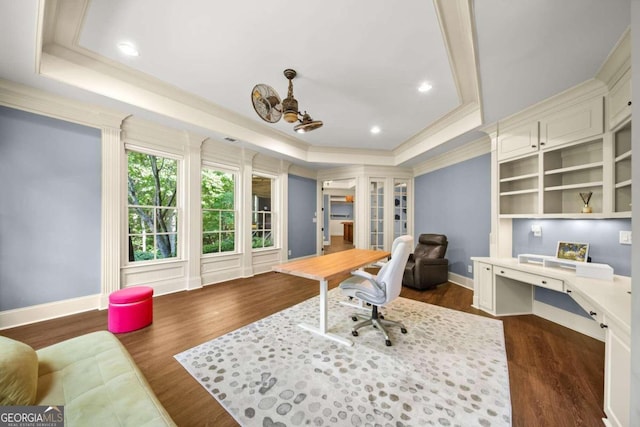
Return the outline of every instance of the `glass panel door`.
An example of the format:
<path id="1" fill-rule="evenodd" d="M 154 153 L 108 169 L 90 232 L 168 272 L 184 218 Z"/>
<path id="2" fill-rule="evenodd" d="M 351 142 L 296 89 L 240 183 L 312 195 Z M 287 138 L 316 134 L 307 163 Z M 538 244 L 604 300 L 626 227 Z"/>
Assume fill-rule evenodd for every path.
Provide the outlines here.
<path id="1" fill-rule="evenodd" d="M 384 250 L 384 181 L 375 179 L 370 181 L 370 249 L 379 250 Z"/>
<path id="2" fill-rule="evenodd" d="M 395 180 L 394 185 L 394 239 L 402 235 L 407 234 L 407 209 L 408 205 L 407 194 L 407 182 L 403 180 Z"/>

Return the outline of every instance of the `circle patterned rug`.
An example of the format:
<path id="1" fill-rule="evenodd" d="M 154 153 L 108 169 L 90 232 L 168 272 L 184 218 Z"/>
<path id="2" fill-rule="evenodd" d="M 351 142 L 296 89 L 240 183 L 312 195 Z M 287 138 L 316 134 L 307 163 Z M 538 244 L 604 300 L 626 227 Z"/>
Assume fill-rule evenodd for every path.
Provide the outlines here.
<path id="1" fill-rule="evenodd" d="M 175 359 L 243 426 L 424 426 L 511 426 L 511 410 L 508 373 L 502 322 L 399 297 L 380 311 L 390 319 L 402 321 L 408 329 L 408 334 L 401 334 L 399 328 L 387 328 L 393 345 L 388 348 L 381 332 L 371 327 L 360 328 L 358 337 L 351 336 L 353 308 L 343 305 L 344 297 L 337 288 L 328 293 L 328 331 L 354 340 L 354 346 L 349 347 L 308 332 L 297 325 L 302 322 L 318 325 L 319 321 L 319 297 L 315 297 L 225 335 L 175 355 Z M 359 311 L 363 320 L 370 313 Z"/>

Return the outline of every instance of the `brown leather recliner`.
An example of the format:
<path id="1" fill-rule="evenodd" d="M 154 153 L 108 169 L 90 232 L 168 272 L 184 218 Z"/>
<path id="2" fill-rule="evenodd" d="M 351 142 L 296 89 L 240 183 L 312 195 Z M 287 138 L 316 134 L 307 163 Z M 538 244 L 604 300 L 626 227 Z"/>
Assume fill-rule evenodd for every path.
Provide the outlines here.
<path id="1" fill-rule="evenodd" d="M 439 284 L 444 283 L 448 281 L 448 261 L 445 256 L 448 245 L 447 236 L 440 234 L 421 234 L 413 254 L 411 254 L 405 268 L 402 284 L 405 286 L 420 290 L 433 289 Z"/>

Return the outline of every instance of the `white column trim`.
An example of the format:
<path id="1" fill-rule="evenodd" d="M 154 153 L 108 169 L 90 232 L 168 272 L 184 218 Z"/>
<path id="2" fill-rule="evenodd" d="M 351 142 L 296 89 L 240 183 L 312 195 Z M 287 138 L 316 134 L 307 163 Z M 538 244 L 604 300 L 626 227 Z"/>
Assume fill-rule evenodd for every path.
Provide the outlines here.
<path id="1" fill-rule="evenodd" d="M 121 142 L 121 128 L 104 126 L 102 130 L 102 180 L 101 211 L 102 215 L 101 226 L 101 288 L 100 309 L 108 307 L 108 297 L 111 292 L 120 289 L 120 279 L 121 245 L 120 241 L 121 231 L 121 222 L 120 173 L 122 165 L 123 151 L 123 146 Z"/>
<path id="2" fill-rule="evenodd" d="M 188 214 L 188 218 L 183 218 L 183 224 L 186 222 L 184 229 L 185 242 L 185 258 L 187 262 L 186 275 L 186 290 L 200 289 L 203 285 L 201 271 L 202 241 L 201 200 L 201 168 L 202 162 L 201 147 L 206 138 L 189 133 L 186 134 L 186 153 L 184 159 L 185 170 L 184 175 L 185 183 L 182 187 L 185 193 L 185 209 Z"/>

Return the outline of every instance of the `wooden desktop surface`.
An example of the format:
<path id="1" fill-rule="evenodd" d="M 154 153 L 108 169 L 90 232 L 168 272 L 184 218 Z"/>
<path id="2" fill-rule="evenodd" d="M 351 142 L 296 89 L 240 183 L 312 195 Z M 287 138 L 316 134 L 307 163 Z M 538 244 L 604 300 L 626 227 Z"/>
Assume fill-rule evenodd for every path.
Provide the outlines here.
<path id="1" fill-rule="evenodd" d="M 359 268 L 388 257 L 390 253 L 385 251 L 360 249 L 352 249 L 344 251 L 338 252 L 331 254 L 298 260 L 274 266 L 273 271 L 285 273 L 301 277 L 318 280 L 328 280 L 336 276 Z"/>

